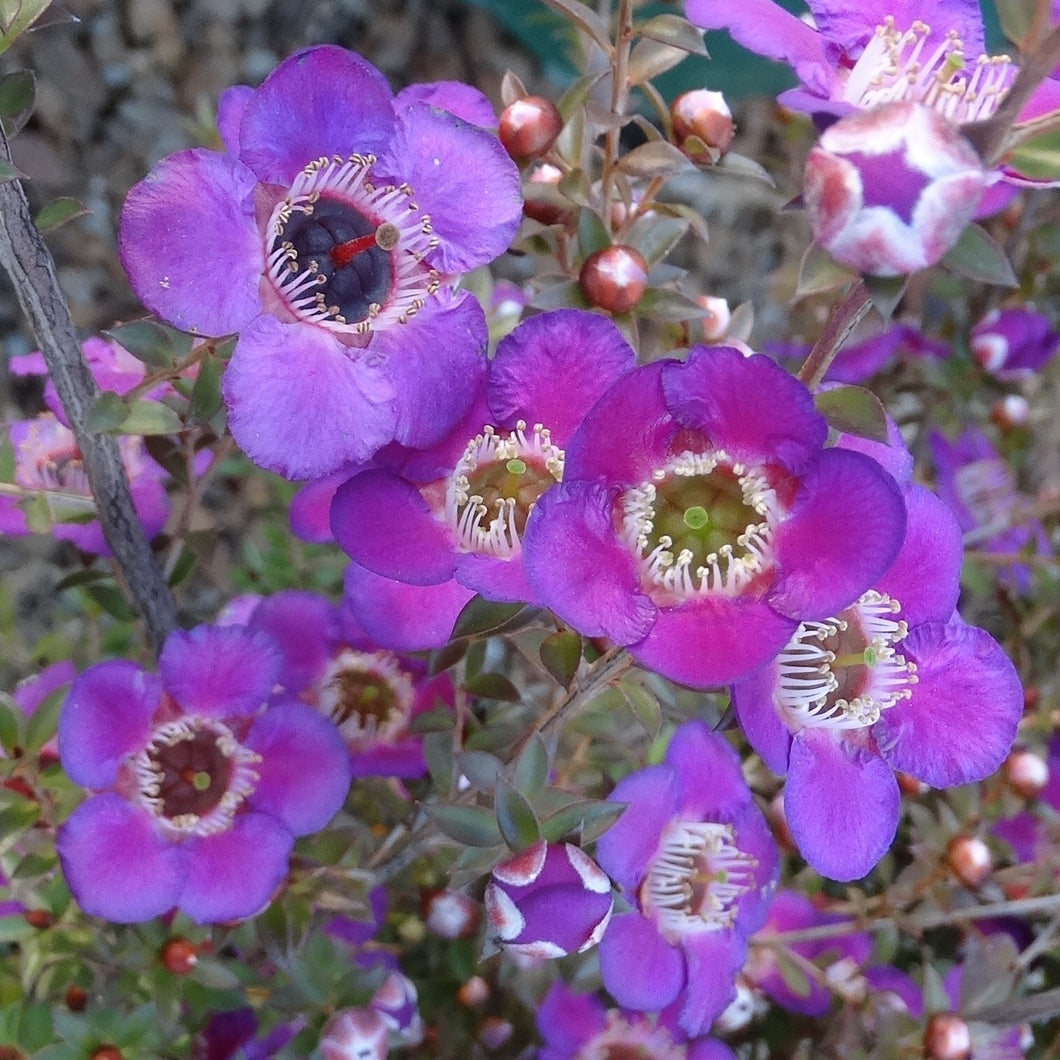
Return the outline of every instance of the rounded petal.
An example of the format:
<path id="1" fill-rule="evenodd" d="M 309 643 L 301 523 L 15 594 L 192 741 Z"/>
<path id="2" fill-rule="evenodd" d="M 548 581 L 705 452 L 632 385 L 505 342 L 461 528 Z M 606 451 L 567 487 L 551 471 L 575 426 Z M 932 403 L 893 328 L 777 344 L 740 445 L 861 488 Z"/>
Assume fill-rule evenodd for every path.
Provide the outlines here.
<path id="1" fill-rule="evenodd" d="M 759 600 L 717 596 L 696 599 L 674 608 L 660 608 L 654 626 L 643 639 L 631 646 L 631 652 L 641 664 L 673 680 L 696 687 L 716 687 L 742 678 L 772 658 L 788 642 L 799 624 Z"/>
<path id="2" fill-rule="evenodd" d="M 180 909 L 198 924 L 246 918 L 263 910 L 286 876 L 293 837 L 277 820 L 264 814 L 251 812 L 237 816 L 229 830 L 188 842 L 187 873 L 179 902 Z"/>
<path id="3" fill-rule="evenodd" d="M 489 403 L 497 422 L 513 428 L 520 419 L 531 425 L 539 422 L 549 429 L 555 444 L 564 447 L 587 413 L 612 383 L 636 365 L 634 351 L 611 320 L 599 314 L 577 309 L 561 309 L 531 317 L 500 341 L 490 370 Z"/>
<path id="4" fill-rule="evenodd" d="M 499 122 L 488 98 L 479 90 L 465 83 L 457 81 L 441 81 L 439 82 L 419 83 L 408 86 L 397 93 L 394 99 L 395 110 L 400 111 L 407 107 L 427 106 L 446 111 L 473 125 L 494 130 Z"/>
<path id="5" fill-rule="evenodd" d="M 948 623 L 927 623 L 916 628 L 900 643 L 899 651 L 917 667 L 917 682 L 911 686 L 911 697 L 884 711 L 872 731 L 888 764 L 938 788 L 980 780 L 994 772 L 1011 748 L 1023 710 L 1023 692 L 1016 670 L 998 643 L 986 631 L 966 624 L 956 614 Z"/>
<path id="6" fill-rule="evenodd" d="M 594 994 L 575 994 L 560 980 L 555 980 L 537 1009 L 535 1018 L 538 1029 L 548 1046 L 565 1056 L 575 1056 L 582 1045 L 606 1027 L 606 1013 L 603 1005 Z"/>
<path id="7" fill-rule="evenodd" d="M 960 589 L 959 579 L 963 550 L 961 529 L 950 509 L 926 488 L 914 485 L 906 489 L 907 526 L 905 538 L 898 555 L 887 572 L 873 586 L 901 604 L 901 617 L 911 628 L 927 621 L 945 621 L 956 607 Z"/>
<path id="8" fill-rule="evenodd" d="M 245 109 L 256 90 L 246 85 L 234 85 L 224 90 L 218 98 L 216 119 L 218 131 L 227 152 L 231 155 L 238 157 L 240 149 L 240 130 Z"/>
<path id="9" fill-rule="evenodd" d="M 106 793 L 89 799 L 78 807 L 57 832 L 56 845 L 65 877 L 75 898 L 85 913 L 119 923 L 141 922 L 163 914 L 177 904 L 186 869 L 184 850 L 160 837 L 149 814 L 117 795 Z"/>
<path id="10" fill-rule="evenodd" d="M 702 1037 L 688 1044 L 687 1060 L 736 1060 L 735 1055 L 727 1044 L 719 1040 Z"/>
<path id="11" fill-rule="evenodd" d="M 292 532 L 301 539 L 313 543 L 331 543 L 334 539 L 330 524 L 330 507 L 337 488 L 364 467 L 360 464 L 353 464 L 329 475 L 309 481 L 292 497 L 289 508 L 289 519 Z"/>
<path id="12" fill-rule="evenodd" d="M 363 58 L 343 48 L 325 45 L 305 48 L 286 59 L 266 79 L 246 104 L 240 129 L 240 158 L 262 181 L 287 185 L 308 163 L 322 156 L 381 154 L 392 137 L 395 124 L 390 89 L 380 72 Z"/>
<path id="13" fill-rule="evenodd" d="M 676 420 L 683 426 L 703 433 L 716 448 L 724 450 L 733 460 L 754 465 L 777 461 L 792 473 L 800 474 L 820 451 L 827 437 L 827 423 L 814 407 L 812 395 L 804 385 L 765 356 L 746 357 L 739 351 L 729 347 L 693 347 L 686 362 L 669 364 L 663 372 L 662 385 L 668 407 Z"/>
<path id="14" fill-rule="evenodd" d="M 291 833 L 298 836 L 322 829 L 342 806 L 350 784 L 349 755 L 344 742 L 332 721 L 308 706 L 291 698 L 282 698 L 256 720 L 245 741 L 246 746 L 260 755 L 262 760 L 254 767 L 260 778 L 249 798 L 250 805 L 279 819 Z"/>
<path id="15" fill-rule="evenodd" d="M 666 751 L 665 762 L 676 772 L 678 789 L 677 815 L 683 819 L 708 820 L 728 823 L 741 814 L 750 801 L 750 792 L 743 777 L 739 757 L 722 735 L 711 730 L 701 720 L 692 720 L 678 727 Z"/>
<path id="16" fill-rule="evenodd" d="M 613 491 L 595 482 L 563 482 L 548 489 L 538 500 L 527 521 L 523 541 L 523 562 L 526 575 L 541 600 L 566 622 L 585 636 L 604 636 L 625 646 L 646 636 L 658 609 L 641 591 L 635 558 L 616 535 L 611 516 Z"/>
<path id="17" fill-rule="evenodd" d="M 752 747 L 775 774 L 782 776 L 787 772 L 791 741 L 791 732 L 776 709 L 774 702 L 774 692 L 777 682 L 777 669 L 773 663 L 769 663 L 732 685 L 732 703 L 741 727 Z"/>
<path id="18" fill-rule="evenodd" d="M 338 623 L 334 607 L 326 599 L 311 592 L 288 590 L 262 600 L 255 608 L 248 624 L 251 629 L 263 631 L 274 641 L 282 656 L 282 665 L 277 679 L 287 691 L 300 692 L 323 673 L 330 658 Z"/>
<path id="19" fill-rule="evenodd" d="M 125 758 L 143 748 L 149 737 L 152 718 L 160 703 L 162 685 L 157 675 L 147 673 L 131 662 L 113 660 L 94 665 L 75 680 L 65 701 L 58 722 L 58 746 L 63 769 L 74 783 L 97 790 L 109 787 L 114 782 L 118 768 Z"/>
<path id="20" fill-rule="evenodd" d="M 449 526 L 436 518 L 416 485 L 385 470 L 367 470 L 347 481 L 336 493 L 331 510 L 331 525 L 336 541 L 355 562 L 382 576 L 415 585 L 434 585 L 452 578 L 455 568 L 455 551 Z"/>
<path id="21" fill-rule="evenodd" d="M 732 930 L 721 930 L 685 935 L 681 944 L 687 963 L 687 977 L 685 993 L 678 1021 L 681 1028 L 692 1038 L 705 1034 L 714 1020 L 734 998 L 736 977 L 744 962 L 747 952 L 747 945 L 743 936 Z"/>
<path id="22" fill-rule="evenodd" d="M 410 107 L 400 110 L 395 137 L 378 164 L 378 172 L 397 183 L 408 182 L 420 207 L 430 215 L 434 234 L 440 239 L 437 247 L 429 254 L 429 261 L 442 272 L 459 273 L 486 264 L 507 250 L 523 218 L 519 171 L 494 134 L 435 107 Z"/>
<path id="23" fill-rule="evenodd" d="M 751 801 L 734 822 L 736 837 L 736 844 L 740 850 L 754 858 L 753 875 L 755 886 L 739 898 L 736 928 L 742 935 L 748 936 L 759 929 L 765 921 L 775 892 L 779 869 L 779 855 L 776 842 L 769 825 L 755 803 Z"/>
<path id="24" fill-rule="evenodd" d="M 378 645 L 398 651 L 418 651 L 439 648 L 448 642 L 459 614 L 475 594 L 452 579 L 430 586 L 414 586 L 380 576 L 356 563 L 350 563 L 345 573 L 345 600 L 354 618 Z"/>
<path id="25" fill-rule="evenodd" d="M 649 862 L 656 852 L 663 829 L 676 815 L 678 804 L 677 774 L 669 766 L 655 765 L 632 773 L 621 779 L 610 795 L 610 801 L 627 804 L 624 812 L 597 841 L 597 859 L 601 867 L 618 884 L 632 894 L 637 889 Z"/>
<path id="26" fill-rule="evenodd" d="M 128 194 L 122 212 L 118 237 L 121 260 L 134 291 L 148 309 L 180 329 L 218 336 L 238 332 L 262 311 L 258 287 L 265 268 L 265 246 L 254 217 L 253 193 L 257 182 L 252 172 L 236 160 L 201 148 L 176 153 L 160 161 Z"/>
<path id="27" fill-rule="evenodd" d="M 362 351 L 346 349 L 325 329 L 301 323 L 288 324 L 263 315 L 242 331 L 222 381 L 232 435 L 252 461 L 289 478 L 306 479 L 326 475 L 353 461 L 366 460 L 382 445 L 392 440 L 395 426 L 392 385 L 385 369 Z"/>
<path id="28" fill-rule="evenodd" d="M 263 632 L 253 632 L 239 626 L 204 626 L 187 631 L 177 629 L 168 636 L 159 658 L 159 673 L 167 690 L 185 712 L 221 718 L 253 713 L 267 700 L 280 673 L 281 655 L 273 639 Z"/>
<path id="29" fill-rule="evenodd" d="M 652 922 L 637 913 L 630 913 L 613 917 L 599 945 L 600 968 L 604 986 L 620 1006 L 642 1011 L 660 1010 L 676 998 L 685 984 L 685 962 L 682 953 L 663 939 Z"/>
<path id="30" fill-rule="evenodd" d="M 24 715 L 29 716 L 53 693 L 72 682 L 77 677 L 77 670 L 72 660 L 64 660 L 45 666 L 40 672 L 20 682 L 10 695 Z"/>
<path id="31" fill-rule="evenodd" d="M 487 325 L 481 305 L 470 292 L 463 291 L 433 298 L 405 325 L 397 325 L 373 335 L 371 352 L 384 358 L 384 371 L 394 391 L 395 439 L 406 446 L 421 449 L 435 445 L 458 423 L 468 410 L 486 374 Z"/>
<path id="32" fill-rule="evenodd" d="M 457 555 L 455 577 L 463 585 L 477 593 L 487 600 L 503 602 L 524 602 L 530 604 L 538 603 L 537 594 L 527 579 L 520 555 L 507 558 L 500 558 L 489 554 L 467 553 Z"/>
<path id="33" fill-rule="evenodd" d="M 768 599 L 775 609 L 804 621 L 825 619 L 852 603 L 888 569 L 900 549 L 905 534 L 906 518 L 902 494 L 895 481 L 870 458 L 853 451 L 836 448 L 823 451 L 811 472 L 803 479 L 788 515 L 776 531 L 774 555 L 781 573 Z"/>
<path id="34" fill-rule="evenodd" d="M 892 843 L 899 819 L 900 793 L 891 767 L 880 757 L 840 739 L 827 730 L 806 729 L 793 739 L 784 803 L 789 828 L 800 853 L 818 873 L 830 879 L 846 881 L 862 878 L 874 867 Z"/>

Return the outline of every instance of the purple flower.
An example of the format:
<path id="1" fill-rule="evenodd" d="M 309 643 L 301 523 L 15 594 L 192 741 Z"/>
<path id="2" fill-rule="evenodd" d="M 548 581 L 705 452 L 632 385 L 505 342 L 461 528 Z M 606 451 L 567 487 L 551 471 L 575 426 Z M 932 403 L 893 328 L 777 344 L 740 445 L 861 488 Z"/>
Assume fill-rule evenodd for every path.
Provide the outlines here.
<path id="1" fill-rule="evenodd" d="M 908 528 L 900 553 L 888 571 L 852 605 L 821 621 L 803 622 L 776 659 L 733 686 L 733 704 L 750 743 L 773 771 L 787 776 L 784 802 L 790 833 L 803 856 L 819 874 L 838 880 L 853 880 L 868 873 L 892 843 L 899 819 L 900 794 L 893 770 L 900 770 L 940 788 L 982 779 L 998 767 L 1011 746 L 1023 708 L 1022 690 L 1014 667 L 987 632 L 965 624 L 956 613 L 962 545 L 959 529 L 945 505 L 921 486 L 907 487 Z"/>
<path id="2" fill-rule="evenodd" d="M 358 625 L 347 607 L 337 608 L 315 593 L 290 590 L 260 601 L 247 622 L 251 630 L 262 630 L 273 639 L 283 656 L 277 682 L 335 723 L 349 750 L 353 777 L 375 775 L 414 778 L 426 773 L 421 736 L 409 734 L 410 723 L 421 713 L 439 706 L 453 707 L 454 691 L 451 679 L 444 673 L 429 678 L 424 661 L 379 647 Z"/>
<path id="3" fill-rule="evenodd" d="M 216 336 L 240 332 L 223 384 L 232 435 L 254 461 L 293 478 L 314 478 L 369 455 L 392 439 L 414 447 L 432 444 L 464 414 L 483 364 L 487 326 L 475 298 L 452 288 L 452 276 L 490 261 L 507 248 L 521 218 L 518 173 L 494 134 L 456 115 L 482 112 L 467 103 L 475 93 L 442 86 L 425 101 L 422 90 L 392 94 L 378 71 L 358 56 L 336 46 L 304 48 L 284 61 L 256 91 L 240 85 L 221 95 L 218 118 L 226 153 L 191 148 L 163 159 L 128 195 L 121 220 L 119 249 L 134 289 L 147 307 L 175 326 Z"/>
<path id="4" fill-rule="evenodd" d="M 25 497 L 42 497 L 47 505 L 43 526 L 28 518 L 16 495 L 0 494 L 0 534 L 21 535 L 44 529 L 57 539 L 70 541 L 83 552 L 106 556 L 111 554 L 95 514 L 95 504 L 83 464 L 83 460 L 72 431 L 49 412 L 30 420 L 15 421 L 8 425 L 15 461 L 15 484 Z M 169 503 L 163 484 L 165 473 L 148 455 L 142 437 L 125 436 L 118 439 L 119 450 L 129 480 L 134 506 L 147 537 L 153 537 L 164 527 L 169 511 Z"/>
<path id="5" fill-rule="evenodd" d="M 936 263 L 956 242 L 974 215 L 981 196 L 991 181 L 973 147 L 949 121 L 930 108 L 912 102 L 898 102 L 851 115 L 828 126 L 807 158 L 804 182 L 804 198 L 814 238 L 838 261 L 866 273 L 887 276 L 902 275 Z"/>
<path id="6" fill-rule="evenodd" d="M 678 727 L 663 761 L 621 779 L 609 798 L 627 805 L 622 817 L 598 840 L 597 854 L 602 868 L 618 883 L 634 908 L 613 918 L 598 948 L 604 985 L 621 1006 L 644 1012 L 679 1003 L 679 1026 L 690 1037 L 704 1033 L 735 995 L 734 983 L 747 955 L 747 937 L 763 924 L 777 877 L 777 850 L 768 827 L 742 777 L 739 759 L 724 739 L 696 720 Z"/>
<path id="7" fill-rule="evenodd" d="M 398 459 L 396 468 L 379 467 L 356 475 L 336 491 L 330 521 L 337 541 L 359 567 L 377 576 L 370 587 L 359 584 L 346 595 L 360 620 L 363 608 L 378 609 L 381 599 L 418 603 L 417 629 L 429 624 L 436 642 L 423 635 L 414 647 L 435 647 L 447 640 L 458 611 L 476 591 L 488 600 L 536 602 L 537 594 L 524 577 L 521 537 L 530 511 L 564 475 L 564 448 L 585 415 L 610 384 L 635 367 L 635 353 L 610 320 L 582 310 L 560 310 L 528 319 L 500 342 L 483 388 L 463 422 L 437 445 Z"/>
<path id="8" fill-rule="evenodd" d="M 929 432 L 928 441 L 935 467 L 938 494 L 954 514 L 962 530 L 975 536 L 977 548 L 988 554 L 1013 554 L 1029 549 L 1039 555 L 1048 554 L 1049 546 L 1041 522 L 1023 515 L 1024 497 L 1017 491 L 1013 473 L 984 434 L 977 427 L 968 427 L 952 443 L 938 431 Z M 1030 585 L 1030 571 L 1026 564 L 1014 562 L 999 568 L 999 574 L 1018 591 L 1026 592 Z"/>
<path id="9" fill-rule="evenodd" d="M 291 1023 L 279 1025 L 270 1032 L 262 1036 L 258 1035 L 258 1021 L 253 1009 L 246 1007 L 218 1013 L 212 1016 L 193 1042 L 192 1051 L 192 1060 L 267 1060 L 272 1057 L 298 1033 L 305 1021 L 301 1016 Z"/>
<path id="10" fill-rule="evenodd" d="M 724 1043 L 707 1037 L 688 1039 L 678 1026 L 672 1010 L 662 1013 L 657 1021 L 651 1021 L 640 1013 L 606 1008 L 596 996 L 589 994 L 574 994 L 561 980 L 553 983 L 537 1011 L 536 1023 L 545 1045 L 538 1053 L 538 1060 L 579 1060 L 590 1057 L 650 1057 L 656 1060 L 734 1060 L 734 1054 Z"/>
<path id="11" fill-rule="evenodd" d="M 597 944 L 610 919 L 612 910 L 612 890 L 610 880 L 580 848 L 568 843 L 550 843 L 540 840 L 493 868 L 484 896 L 488 930 L 493 941 L 514 952 L 537 958 L 552 958 L 582 952 Z"/>
<path id="12" fill-rule="evenodd" d="M 990 374 L 1003 381 L 1016 381 L 1029 378 L 1042 369 L 1060 348 L 1060 334 L 1051 327 L 1048 320 L 1034 309 L 1026 307 L 1015 307 L 1006 309 L 993 309 L 971 329 L 970 342 L 972 352 L 979 364 Z"/>
<path id="13" fill-rule="evenodd" d="M 784 645 L 803 618 L 822 617 L 853 601 L 891 563 L 904 533 L 904 508 L 898 487 L 870 457 L 840 449 L 823 449 L 828 430 L 807 389 L 764 356 L 748 357 L 725 347 L 694 347 L 685 363 L 658 360 L 622 377 L 594 407 L 567 447 L 564 481 L 541 497 L 526 526 L 524 568 L 539 599 L 579 632 L 623 645 L 644 665 L 676 681 L 704 687 L 730 681 L 763 664 Z"/>
<path id="14" fill-rule="evenodd" d="M 385 1060 L 388 1054 L 388 1025 L 383 1016 L 374 1008 L 353 1008 L 343 1010 L 331 1017 L 322 1032 L 318 1047 L 322 1060 Z"/>
<path id="15" fill-rule="evenodd" d="M 104 661 L 81 674 L 74 683 L 58 720 L 61 763 L 70 779 L 94 792 L 58 830 L 57 848 L 70 889 L 85 912 L 121 923 L 147 920 L 176 907 L 199 923 L 245 918 L 263 909 L 284 879 L 294 838 L 321 829 L 343 804 L 350 778 L 346 749 L 332 722 L 288 695 L 271 696 L 282 659 L 268 636 L 238 627 L 201 626 L 189 632 L 174 631 L 165 642 L 156 675 L 126 661 Z"/>

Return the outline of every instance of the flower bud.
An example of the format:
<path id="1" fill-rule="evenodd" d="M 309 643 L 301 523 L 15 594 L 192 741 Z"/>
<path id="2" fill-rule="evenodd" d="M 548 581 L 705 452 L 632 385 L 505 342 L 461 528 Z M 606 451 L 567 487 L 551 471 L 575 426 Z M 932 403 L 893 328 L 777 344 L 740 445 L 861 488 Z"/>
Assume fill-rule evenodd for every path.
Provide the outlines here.
<path id="1" fill-rule="evenodd" d="M 500 1017 L 492 1016 L 483 1020 L 478 1032 L 478 1039 L 487 1051 L 494 1052 L 503 1048 L 510 1040 L 514 1031 L 513 1025 L 507 1020 Z"/>
<path id="2" fill-rule="evenodd" d="M 123 1053 L 116 1047 L 109 1044 L 105 1044 L 95 1049 L 90 1055 L 89 1060 L 123 1060 Z"/>
<path id="3" fill-rule="evenodd" d="M 1009 754 L 1002 766 L 1002 774 L 1008 786 L 1016 795 L 1029 800 L 1037 797 L 1049 782 L 1049 769 L 1047 763 L 1038 755 L 1026 749 L 1016 749 Z"/>
<path id="4" fill-rule="evenodd" d="M 990 419 L 996 426 L 1005 431 L 1020 427 L 1026 426 L 1030 418 L 1030 404 L 1022 395 L 1014 394 L 1008 394 L 998 400 L 991 406 Z"/>
<path id="5" fill-rule="evenodd" d="M 388 1053 L 388 1029 L 386 1021 L 376 1010 L 368 1008 L 352 1008 L 341 1011 L 333 1016 L 324 1027 L 318 1046 L 322 1060 L 385 1060 Z"/>
<path id="6" fill-rule="evenodd" d="M 565 224 L 573 220 L 575 209 L 573 203 L 559 192 L 558 186 L 563 174 L 558 168 L 548 163 L 541 163 L 532 170 L 524 184 L 524 198 L 523 211 L 526 216 L 545 225 Z"/>
<path id="7" fill-rule="evenodd" d="M 953 838 L 947 846 L 947 862 L 954 875 L 967 887 L 975 888 L 981 885 L 989 876 L 993 869 L 992 855 L 986 843 L 978 837 L 964 835 Z"/>
<path id="8" fill-rule="evenodd" d="M 500 140 L 511 157 L 517 160 L 528 160 L 541 157 L 551 148 L 563 128 L 563 118 L 554 104 L 544 97 L 533 95 L 516 100 L 505 108 L 500 115 L 498 132 Z"/>
<path id="9" fill-rule="evenodd" d="M 69 1011 L 74 1012 L 82 1012 L 87 1006 L 89 996 L 87 991 L 78 985 L 73 984 L 67 988 L 64 1000 Z"/>
<path id="10" fill-rule="evenodd" d="M 924 1052 L 928 1060 L 967 1060 L 971 1055 L 971 1036 L 968 1024 L 955 1012 L 941 1012 L 930 1016 L 924 1037 Z"/>
<path id="11" fill-rule="evenodd" d="M 1060 334 L 1053 330 L 1044 316 L 1029 307 L 1014 307 L 990 312 L 971 329 L 970 344 L 973 355 L 984 370 L 1002 380 L 1011 381 L 1028 378 L 1041 369 L 1060 349 Z"/>
<path id="12" fill-rule="evenodd" d="M 614 245 L 594 252 L 586 258 L 579 275 L 579 285 L 583 295 L 591 305 L 616 313 L 627 312 L 637 303 L 646 290 L 648 267 L 642 255 L 631 247 L 620 245 Z"/>
<path id="13" fill-rule="evenodd" d="M 678 147 L 694 162 L 713 164 L 730 148 L 734 137 L 734 126 L 731 111 L 721 92 L 704 89 L 697 89 L 683 93 L 674 100 L 671 106 L 674 139 Z"/>
<path id="14" fill-rule="evenodd" d="M 953 247 L 974 215 L 983 192 L 994 178 L 983 169 L 979 156 L 957 127 L 930 108 L 911 102 L 896 102 L 853 114 L 830 125 L 806 159 L 804 198 L 815 240 L 841 263 L 867 273 L 884 276 L 902 275 L 936 263 Z"/>
<path id="15" fill-rule="evenodd" d="M 484 895 L 487 920 L 493 940 L 513 951 L 536 957 L 557 957 L 586 950 L 598 942 L 611 916 L 612 898 L 610 879 L 577 846 L 539 841 L 495 867 Z"/>
<path id="16" fill-rule="evenodd" d="M 426 894 L 421 904 L 421 911 L 427 930 L 432 933 L 446 939 L 469 938 L 475 934 L 479 917 L 479 906 L 465 895 L 458 892 L 441 890 Z"/>
<path id="17" fill-rule="evenodd" d="M 163 945 L 160 952 L 160 958 L 162 963 L 168 971 L 175 975 L 185 975 L 190 973 L 198 963 L 197 949 L 193 943 L 183 937 L 174 937 L 167 940 Z"/>

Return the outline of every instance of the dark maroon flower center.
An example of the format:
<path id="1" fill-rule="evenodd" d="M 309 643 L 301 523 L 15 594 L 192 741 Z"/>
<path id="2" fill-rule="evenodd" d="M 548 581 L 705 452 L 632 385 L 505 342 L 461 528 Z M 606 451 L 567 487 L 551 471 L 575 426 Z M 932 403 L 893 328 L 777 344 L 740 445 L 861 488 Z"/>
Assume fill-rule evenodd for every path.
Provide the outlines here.
<path id="1" fill-rule="evenodd" d="M 232 773 L 231 759 L 219 748 L 217 734 L 205 730 L 178 742 L 160 748 L 152 757 L 159 780 L 158 797 L 161 801 L 163 816 L 173 818 L 189 814 L 201 817 L 216 807 L 229 786 Z"/>
<path id="2" fill-rule="evenodd" d="M 488 512 L 495 513 L 510 510 L 510 518 L 518 535 L 522 535 L 529 514 L 534 504 L 546 490 L 556 482 L 554 474 L 545 467 L 543 461 L 523 456 L 499 460 L 479 466 L 468 475 L 468 490 Z"/>
<path id="3" fill-rule="evenodd" d="M 373 719 L 377 730 L 398 710 L 398 701 L 394 690 L 382 676 L 370 670 L 362 671 L 347 669 L 339 672 L 332 678 L 331 687 L 336 699 L 331 710 L 331 717 L 340 728 L 353 719 L 358 729 L 369 728 L 369 719 Z"/>

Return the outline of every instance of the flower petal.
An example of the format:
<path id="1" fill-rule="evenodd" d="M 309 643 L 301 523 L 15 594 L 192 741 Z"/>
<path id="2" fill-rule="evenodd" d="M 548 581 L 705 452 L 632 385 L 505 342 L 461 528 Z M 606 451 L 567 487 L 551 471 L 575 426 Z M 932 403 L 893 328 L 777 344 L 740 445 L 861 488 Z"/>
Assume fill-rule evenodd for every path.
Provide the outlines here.
<path id="1" fill-rule="evenodd" d="M 550 1049 L 557 1050 L 560 1055 L 574 1057 L 582 1045 L 604 1029 L 607 1021 L 604 1006 L 594 994 L 583 993 L 575 994 L 558 978 L 552 985 L 537 1009 L 535 1018 L 538 1029 Z"/>
<path id="2" fill-rule="evenodd" d="M 238 157 L 240 149 L 240 130 L 245 109 L 256 90 L 246 85 L 233 85 L 223 91 L 218 98 L 216 119 L 218 131 L 227 152 L 231 155 Z"/>
<path id="3" fill-rule="evenodd" d="M 255 722 L 244 743 L 263 758 L 255 767 L 259 780 L 249 798 L 250 805 L 277 818 L 297 837 L 322 829 L 342 806 L 350 785 L 349 755 L 344 742 L 332 721 L 308 706 L 290 697 L 284 697 L 272 705 Z"/>
<path id="4" fill-rule="evenodd" d="M 747 954 L 747 946 L 745 938 L 732 929 L 687 934 L 680 943 L 687 962 L 686 988 L 678 1024 L 691 1038 L 705 1034 L 714 1020 L 735 997 L 735 980 Z"/>
<path id="5" fill-rule="evenodd" d="M 884 711 L 872 731 L 888 764 L 938 788 L 980 780 L 996 770 L 1012 746 L 1023 710 L 1023 691 L 1016 670 L 996 641 L 986 631 L 966 624 L 955 614 L 948 623 L 927 623 L 916 628 L 901 642 L 900 652 L 917 667 L 917 682 L 911 686 L 911 697 Z"/>
<path id="6" fill-rule="evenodd" d="M 619 781 L 609 797 L 610 801 L 627 804 L 624 812 L 597 840 L 597 859 L 602 869 L 631 895 L 639 885 L 649 862 L 657 850 L 663 829 L 676 815 L 678 803 L 677 773 L 668 766 L 657 765 L 648 767 L 628 775 Z"/>
<path id="7" fill-rule="evenodd" d="M 177 328 L 219 337 L 239 331 L 262 311 L 258 287 L 265 268 L 265 246 L 254 217 L 253 192 L 257 182 L 251 171 L 231 157 L 199 148 L 168 155 L 130 190 L 122 210 L 118 240 L 121 259 L 134 291 L 146 307 Z"/>
<path id="8" fill-rule="evenodd" d="M 419 83 L 408 86 L 397 93 L 394 99 L 394 107 L 396 111 L 425 105 L 448 112 L 473 125 L 488 129 L 496 129 L 498 122 L 497 117 L 489 100 L 481 91 L 463 82 L 455 81 L 438 81 L 440 82 Z"/>
<path id="9" fill-rule="evenodd" d="M 794 737 L 784 800 L 787 820 L 793 838 L 801 854 L 818 873 L 830 879 L 846 881 L 862 878 L 874 867 L 892 843 L 897 827 L 900 807 L 900 794 L 892 769 L 883 759 L 838 737 L 828 730 L 806 729 Z"/>
<path id="10" fill-rule="evenodd" d="M 509 558 L 502 558 L 487 554 L 467 553 L 456 556 L 455 578 L 463 585 L 490 601 L 537 603 L 537 594 L 527 579 L 520 555 Z"/>
<path id="11" fill-rule="evenodd" d="M 78 807 L 57 832 L 56 846 L 68 884 L 79 905 L 88 914 L 121 923 L 141 922 L 163 914 L 177 904 L 186 868 L 185 850 L 159 837 L 151 815 L 115 794 L 107 793 L 89 799 Z"/>
<path id="12" fill-rule="evenodd" d="M 778 678 L 776 666 L 771 662 L 761 667 L 748 676 L 735 683 L 732 688 L 732 703 L 741 727 L 751 745 L 771 770 L 780 777 L 787 773 L 792 734 L 774 706 L 774 693 Z"/>
<path id="13" fill-rule="evenodd" d="M 395 427 L 392 385 L 384 368 L 362 352 L 347 350 L 324 328 L 303 324 L 286 324 L 270 316 L 261 316 L 242 331 L 221 382 L 233 437 L 250 458 L 263 467 L 291 478 L 306 479 L 326 475 L 353 461 L 365 460 L 392 438 Z"/>
<path id="14" fill-rule="evenodd" d="M 74 783 L 97 790 L 109 787 L 114 782 L 118 767 L 124 759 L 142 749 L 149 737 L 151 720 L 160 703 L 162 684 L 157 675 L 146 673 L 132 662 L 109 660 L 91 667 L 75 680 L 63 706 L 58 723 L 58 743 L 63 769 Z"/>
<path id="15" fill-rule="evenodd" d="M 264 599 L 256 606 L 248 624 L 252 630 L 262 630 L 275 643 L 282 656 L 282 665 L 277 679 L 289 692 L 300 692 L 320 676 L 327 666 L 338 629 L 338 620 L 334 608 L 326 599 L 311 592 L 286 590 Z"/>
<path id="16" fill-rule="evenodd" d="M 678 788 L 677 816 L 690 820 L 707 820 L 729 823 L 750 803 L 750 792 L 743 777 L 739 757 L 722 735 L 710 730 L 703 721 L 692 720 L 678 727 L 666 751 L 665 763 L 676 772 Z"/>
<path id="17" fill-rule="evenodd" d="M 180 909 L 198 924 L 246 918 L 264 909 L 286 876 L 293 837 L 276 819 L 264 814 L 251 812 L 237 816 L 229 830 L 187 842 L 187 874 L 179 902 Z"/>
<path id="18" fill-rule="evenodd" d="M 169 634 L 159 658 L 159 673 L 167 690 L 185 712 L 220 718 L 253 713 L 267 700 L 280 673 L 281 655 L 273 639 L 263 632 L 252 632 L 241 626 L 199 626 L 189 631 L 177 630 Z"/>
<path id="19" fill-rule="evenodd" d="M 657 1010 L 672 1002 L 685 984 L 685 960 L 680 950 L 666 942 L 659 934 L 653 922 L 636 913 L 626 913 L 612 918 L 599 945 L 600 968 L 604 986 L 620 1006 L 643 1011 Z"/>
<path id="20" fill-rule="evenodd" d="M 330 508 L 335 492 L 345 481 L 365 467 L 356 463 L 331 474 L 309 481 L 292 497 L 289 508 L 289 519 L 292 532 L 301 539 L 313 543 L 331 543 L 334 539 L 330 525 Z"/>

